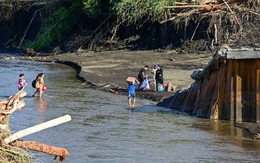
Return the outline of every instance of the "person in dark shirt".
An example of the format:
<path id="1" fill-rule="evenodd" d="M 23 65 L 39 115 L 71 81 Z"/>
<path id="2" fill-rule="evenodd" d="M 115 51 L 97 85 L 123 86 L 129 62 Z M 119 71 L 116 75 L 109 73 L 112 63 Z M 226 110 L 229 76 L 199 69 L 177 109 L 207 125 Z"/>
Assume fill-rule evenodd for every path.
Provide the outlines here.
<path id="1" fill-rule="evenodd" d="M 138 78 L 138 80 L 140 83 L 139 87 L 137 88 L 139 88 L 142 83 L 146 77 L 146 74 L 149 69 L 149 66 L 145 65 L 147 66 L 143 66 L 145 67 L 143 68 L 139 71 Z"/>
<path id="2" fill-rule="evenodd" d="M 163 70 L 161 66 L 159 65 L 157 65 L 156 68 L 156 70 L 157 68 L 155 77 L 156 83 L 156 85 L 161 84 L 163 84 L 164 83 L 163 78 Z"/>

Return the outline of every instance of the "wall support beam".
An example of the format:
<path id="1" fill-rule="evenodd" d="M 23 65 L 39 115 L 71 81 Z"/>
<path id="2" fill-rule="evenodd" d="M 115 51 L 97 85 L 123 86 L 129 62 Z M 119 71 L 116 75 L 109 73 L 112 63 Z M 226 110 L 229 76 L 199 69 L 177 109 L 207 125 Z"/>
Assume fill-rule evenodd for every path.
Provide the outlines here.
<path id="1" fill-rule="evenodd" d="M 256 74 L 256 79 L 257 77 L 256 82 L 256 123 L 260 123 L 260 69 L 257 69 Z"/>
<path id="2" fill-rule="evenodd" d="M 236 122 L 242 122 L 242 81 L 241 77 L 240 77 L 237 75 L 236 74 L 235 81 L 235 110 Z"/>

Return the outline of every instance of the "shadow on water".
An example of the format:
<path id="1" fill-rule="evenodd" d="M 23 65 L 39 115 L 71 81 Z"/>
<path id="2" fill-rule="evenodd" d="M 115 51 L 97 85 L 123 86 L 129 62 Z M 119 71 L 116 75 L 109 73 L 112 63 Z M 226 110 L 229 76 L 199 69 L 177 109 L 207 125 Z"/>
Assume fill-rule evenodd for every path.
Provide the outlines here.
<path id="1" fill-rule="evenodd" d="M 134 111 L 138 112 L 147 113 L 151 113 L 162 112 L 160 113 L 164 112 L 168 113 L 169 112 L 173 112 L 173 110 L 171 109 L 166 108 L 162 107 L 158 107 L 154 105 L 141 105 L 143 106 L 136 107 Z"/>
<path id="2" fill-rule="evenodd" d="M 108 93 L 90 89 L 75 78 L 75 71 L 67 66 L 61 65 L 21 61 L 10 61 L 0 60 L 0 98 L 7 97 L 18 91 L 16 86 L 19 73 L 24 73 L 28 83 L 34 79 L 36 74 L 40 72 L 44 72 L 46 77 L 45 81 L 49 90 L 44 93 L 42 99 L 29 97 L 35 90 L 29 86 L 26 90 L 28 94 L 24 99 L 26 104 L 24 108 L 15 112 L 12 117 L 10 127 L 14 132 L 69 113 L 73 117 L 71 122 L 33 134 L 23 138 L 25 140 L 33 140 L 61 147 L 65 147 L 69 150 L 70 155 L 65 162 L 259 162 L 260 146 L 260 142 L 255 140 L 251 139 L 247 132 L 238 128 L 234 127 L 234 124 L 227 121 L 212 121 L 189 116 L 170 109 L 154 106 L 155 103 L 147 100 L 137 99 L 137 107 L 135 111 L 127 110 L 127 97 Z M 53 157 L 41 153 L 33 152 L 34 162 L 50 162 Z"/>

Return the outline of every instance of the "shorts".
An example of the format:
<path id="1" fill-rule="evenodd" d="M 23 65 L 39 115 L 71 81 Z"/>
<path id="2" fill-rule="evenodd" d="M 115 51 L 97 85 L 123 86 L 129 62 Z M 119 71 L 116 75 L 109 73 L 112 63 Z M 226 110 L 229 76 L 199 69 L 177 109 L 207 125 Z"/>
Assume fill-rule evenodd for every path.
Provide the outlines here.
<path id="1" fill-rule="evenodd" d="M 136 95 L 132 93 L 128 93 L 128 99 L 133 98 L 137 97 L 136 96 Z"/>

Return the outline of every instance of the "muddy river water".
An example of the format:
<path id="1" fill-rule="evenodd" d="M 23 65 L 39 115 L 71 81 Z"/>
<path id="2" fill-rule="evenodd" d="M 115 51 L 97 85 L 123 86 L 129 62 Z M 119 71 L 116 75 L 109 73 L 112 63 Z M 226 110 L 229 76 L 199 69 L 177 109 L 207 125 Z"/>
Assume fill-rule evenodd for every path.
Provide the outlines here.
<path id="1" fill-rule="evenodd" d="M 10 121 L 10 125 L 12 132 L 20 130 L 69 113 L 73 117 L 71 122 L 33 134 L 23 138 L 25 140 L 30 140 L 42 142 L 51 145 L 67 148 L 70 153 L 65 162 L 77 163 L 94 162 L 185 162 L 260 162 L 260 142 L 252 139 L 250 135 L 245 131 L 234 127 L 233 123 L 225 121 L 213 121 L 197 118 L 182 114 L 166 108 L 156 107 L 154 102 L 138 99 L 138 106 L 135 112 L 127 110 L 126 97 L 96 90 L 90 88 L 77 79 L 75 70 L 67 66 L 51 63 L 42 63 L 13 60 L 0 60 L 0 98 L 5 98 L 17 92 L 17 82 L 19 73 L 24 73 L 29 86 L 25 89 L 28 94 L 24 99 L 26 104 L 24 108 L 15 112 Z M 48 89 L 43 95 L 42 99 L 30 97 L 35 90 L 31 87 L 31 82 L 35 77 L 36 73 L 45 72 L 45 79 Z M 42 153 L 34 152 L 30 152 L 33 158 L 34 162 L 44 162 L 49 163 L 54 157 Z"/>

